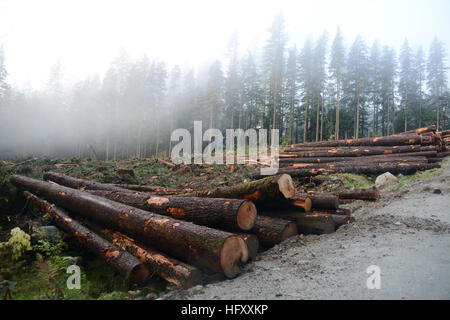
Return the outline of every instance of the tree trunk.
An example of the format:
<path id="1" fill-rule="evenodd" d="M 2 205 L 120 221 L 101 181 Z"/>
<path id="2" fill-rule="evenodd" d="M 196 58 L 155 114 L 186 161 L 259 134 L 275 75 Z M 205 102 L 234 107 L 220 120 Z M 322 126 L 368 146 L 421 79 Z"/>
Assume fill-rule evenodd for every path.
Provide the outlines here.
<path id="1" fill-rule="evenodd" d="M 303 157 L 313 157 L 317 158 L 326 157 L 357 157 L 377 155 L 388 155 L 393 154 L 404 153 L 428 151 L 433 151 L 437 149 L 435 145 L 429 146 L 409 145 L 407 146 L 395 146 L 391 147 L 387 146 L 370 146 L 366 147 L 362 146 L 356 146 L 351 148 L 347 147 L 331 147 L 326 149 L 322 149 L 305 151 L 296 151 L 302 149 L 288 149 L 287 152 L 290 152 L 292 157 L 302 158 Z"/>
<path id="2" fill-rule="evenodd" d="M 267 177 L 256 181 L 246 182 L 234 186 L 222 188 L 211 191 L 206 191 L 201 195 L 194 194 L 197 196 L 204 196 L 214 198 L 243 199 L 253 200 L 257 204 L 262 204 L 275 201 L 282 199 L 288 199 L 295 195 L 295 188 L 292 179 L 289 175 L 278 175 L 274 177 Z"/>
<path id="3" fill-rule="evenodd" d="M 243 240 L 238 236 L 225 232 L 198 225 L 149 212 L 103 198 L 81 191 L 22 176 L 14 175 L 10 179 L 11 183 L 21 189 L 25 189 L 51 201 L 58 205 L 85 217 L 90 218 L 103 225 L 110 226 L 128 235 L 186 262 L 223 274 L 230 278 L 235 277 L 240 272 L 239 263 L 244 255 L 248 250 Z"/>
<path id="4" fill-rule="evenodd" d="M 43 176 L 43 180 L 51 181 L 60 185 L 76 189 L 85 190 L 85 189 L 92 190 L 103 190 L 114 191 L 127 192 L 131 192 L 130 190 L 112 185 L 100 183 L 82 179 L 79 179 L 68 176 L 54 172 L 46 172 Z"/>
<path id="5" fill-rule="evenodd" d="M 202 284 L 202 274 L 200 270 L 190 265 L 184 263 L 168 256 L 141 243 L 140 243 L 117 231 L 102 227 L 89 221 L 83 221 L 84 224 L 121 249 L 129 252 L 143 262 L 149 267 L 151 274 L 156 274 L 171 284 L 181 288 L 189 288 L 196 285 Z"/>
<path id="6" fill-rule="evenodd" d="M 298 144 L 291 145 L 292 149 L 304 147 L 331 147 L 354 146 L 391 146 L 412 145 L 421 144 L 425 145 L 434 143 L 434 139 L 430 137 L 423 137 L 419 135 L 415 134 L 410 134 L 406 135 L 394 135 L 382 137 L 366 138 L 329 141 L 314 142 Z"/>
<path id="7" fill-rule="evenodd" d="M 394 174 L 412 174 L 419 170 L 426 170 L 440 167 L 440 165 L 435 163 L 401 163 L 397 164 L 385 163 L 379 163 L 381 164 L 359 165 L 356 164 L 343 167 L 327 168 L 298 169 L 284 168 L 278 170 L 278 173 L 285 173 L 291 175 L 291 177 L 306 177 L 324 174 L 346 173 L 369 174 L 378 175 L 387 172 Z M 256 179 L 261 174 L 257 173 L 253 175 Z"/>
<path id="8" fill-rule="evenodd" d="M 365 189 L 361 189 L 345 190 L 337 192 L 339 199 L 350 199 L 365 200 L 369 200 L 373 201 L 377 200 L 381 197 L 377 188 L 373 187 L 374 188 Z"/>
<path id="9" fill-rule="evenodd" d="M 295 223 L 286 220 L 262 216 L 258 216 L 255 222 L 255 226 L 252 230 L 252 233 L 256 234 L 261 244 L 266 246 L 270 246 L 281 243 L 284 240 L 288 238 L 297 234 L 297 227 Z"/>
<path id="10" fill-rule="evenodd" d="M 303 199 L 308 196 L 311 200 L 311 207 L 314 211 L 314 209 L 335 210 L 339 208 L 339 197 L 333 194 L 329 193 L 297 193 L 291 200 L 291 202 L 296 201 L 299 199 Z"/>
<path id="11" fill-rule="evenodd" d="M 87 249 L 113 268 L 117 272 L 126 278 L 131 277 L 141 284 L 146 282 L 150 275 L 148 268 L 142 262 L 132 255 L 96 234 L 73 219 L 63 210 L 57 207 L 27 191 L 23 193 L 25 198 L 36 206 L 43 213 L 50 214 L 55 224 L 60 228 L 72 236 L 74 236 L 78 239 L 78 243 Z"/>
<path id="12" fill-rule="evenodd" d="M 251 201 L 247 200 L 208 198 L 185 197 L 169 196 L 156 196 L 138 192 L 133 193 L 110 191 L 94 190 L 89 193 L 145 210 L 178 219 L 189 221 L 199 225 L 229 229 L 242 230 L 244 231 L 252 229 L 257 215 L 257 211 L 255 206 Z"/>

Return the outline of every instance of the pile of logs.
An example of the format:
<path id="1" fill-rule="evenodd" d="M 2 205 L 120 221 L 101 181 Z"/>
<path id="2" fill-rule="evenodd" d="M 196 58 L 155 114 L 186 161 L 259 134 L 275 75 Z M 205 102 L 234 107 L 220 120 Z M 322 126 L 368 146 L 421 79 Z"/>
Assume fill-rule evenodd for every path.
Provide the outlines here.
<path id="1" fill-rule="evenodd" d="M 387 172 L 394 174 L 412 174 L 419 170 L 425 170 L 439 167 L 439 161 L 450 154 L 448 144 L 450 140 L 450 130 L 436 131 L 435 125 L 389 136 L 368 138 L 326 141 L 294 144 L 279 155 L 280 173 L 286 173 L 294 177 L 304 177 L 322 174 L 343 173 L 357 173 L 378 175 Z"/>
<path id="2" fill-rule="evenodd" d="M 366 200 L 376 200 L 379 196 L 377 189 L 343 191 L 338 193 L 302 193 L 295 189 L 291 176 L 284 174 L 213 190 L 201 191 L 172 189 L 142 186 L 104 184 L 47 171 L 41 180 L 18 175 L 11 176 L 10 180 L 13 185 L 20 189 L 31 207 L 50 215 L 54 224 L 69 234 L 77 238 L 80 245 L 98 256 L 123 276 L 144 284 L 152 275 L 157 275 L 175 286 L 185 288 L 200 284 L 211 274 L 220 274 L 227 279 L 239 275 L 241 265 L 254 258 L 261 251 L 299 233 L 308 234 L 321 234 L 334 232 L 337 228 L 353 221 L 349 211 L 340 208 L 340 204 L 357 199 Z"/>

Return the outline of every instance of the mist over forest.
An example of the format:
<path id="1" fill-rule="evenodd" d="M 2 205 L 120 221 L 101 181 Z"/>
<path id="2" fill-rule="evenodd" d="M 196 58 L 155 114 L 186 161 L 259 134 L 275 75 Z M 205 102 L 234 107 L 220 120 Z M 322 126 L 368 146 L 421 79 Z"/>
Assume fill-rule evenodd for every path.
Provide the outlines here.
<path id="1" fill-rule="evenodd" d="M 154 60 L 143 54 L 138 58 L 132 58 L 125 47 L 119 51 L 104 75 L 94 75 L 81 79 L 72 86 L 64 85 L 64 63 L 56 60 L 45 87 L 41 89 L 12 86 L 8 80 L 8 46 L 0 46 L 0 158 L 11 158 L 34 156 L 61 157 L 87 157 L 107 160 L 133 157 L 142 158 L 169 156 L 174 143 L 170 141 L 170 133 L 178 127 L 193 131 L 193 121 L 203 120 L 203 128 L 234 129 L 263 128 L 280 130 L 280 143 L 284 144 L 301 142 L 388 135 L 433 124 L 439 129 L 449 129 L 450 103 L 445 46 L 437 37 L 418 47 L 412 47 L 406 38 L 399 52 L 381 42 L 367 43 L 363 35 L 350 39 L 339 30 L 329 30 L 318 37 L 308 36 L 302 43 L 290 44 L 283 15 L 279 12 L 268 25 L 268 36 L 260 47 L 249 49 L 240 47 L 239 32 L 230 32 L 230 39 L 223 39 L 227 47 L 224 57 L 207 63 L 201 69 L 180 65 L 170 66 L 165 60 Z"/>

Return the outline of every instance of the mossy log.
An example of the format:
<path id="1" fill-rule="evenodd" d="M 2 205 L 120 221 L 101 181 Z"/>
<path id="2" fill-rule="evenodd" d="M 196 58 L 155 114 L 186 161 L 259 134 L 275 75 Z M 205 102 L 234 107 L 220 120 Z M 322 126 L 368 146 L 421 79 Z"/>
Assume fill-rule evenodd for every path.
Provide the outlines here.
<path id="1" fill-rule="evenodd" d="M 139 192 L 132 193 L 100 190 L 90 190 L 89 193 L 145 210 L 179 219 L 193 222 L 197 224 L 206 226 L 247 231 L 253 227 L 257 212 L 255 205 L 249 200 L 211 198 L 186 197 L 168 196 L 157 196 Z"/>
<path id="2" fill-rule="evenodd" d="M 170 257 L 135 240 L 117 231 L 102 227 L 90 221 L 85 220 L 81 222 L 118 247 L 129 252 L 143 262 L 148 266 L 151 274 L 157 275 L 164 279 L 171 284 L 177 287 L 184 288 L 189 288 L 197 285 L 202 284 L 202 272 L 197 268 Z"/>
<path id="3" fill-rule="evenodd" d="M 244 182 L 234 186 L 216 189 L 216 190 L 203 192 L 203 196 L 214 198 L 243 199 L 251 200 L 257 204 L 262 204 L 280 200 L 290 199 L 295 193 L 295 187 L 291 177 L 286 174 L 279 175 L 268 177 L 259 180 L 248 182 Z"/>
<path id="4" fill-rule="evenodd" d="M 296 224 L 291 221 L 286 220 L 282 219 L 263 216 L 258 216 L 255 222 L 255 225 L 252 231 L 258 238 L 260 243 L 265 246 L 270 246 L 281 243 L 284 240 L 297 234 L 297 228 Z"/>
<path id="5" fill-rule="evenodd" d="M 230 233 L 198 225 L 188 222 L 149 212 L 87 193 L 82 191 L 14 174 L 10 179 L 11 183 L 20 189 L 27 190 L 56 204 L 86 218 L 91 219 L 105 226 L 113 228 L 131 237 L 141 241 L 185 262 L 222 274 L 230 278 L 235 277 L 240 271 L 240 264 L 248 255 L 248 249 L 241 237 Z"/>
<path id="6" fill-rule="evenodd" d="M 70 235 L 75 236 L 81 246 L 87 249 L 113 268 L 117 272 L 126 278 L 130 277 L 140 283 L 144 283 L 149 279 L 150 275 L 148 267 L 141 261 L 123 249 L 98 235 L 91 230 L 82 225 L 69 216 L 67 212 L 57 207 L 27 191 L 23 193 L 25 198 L 39 208 L 41 212 L 50 214 L 55 224 Z"/>

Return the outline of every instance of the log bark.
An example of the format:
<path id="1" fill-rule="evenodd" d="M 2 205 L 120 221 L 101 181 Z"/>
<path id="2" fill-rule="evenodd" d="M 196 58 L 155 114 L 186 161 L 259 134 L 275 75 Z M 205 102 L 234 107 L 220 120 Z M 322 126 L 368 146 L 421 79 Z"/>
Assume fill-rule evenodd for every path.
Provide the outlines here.
<path id="1" fill-rule="evenodd" d="M 408 161 L 425 160 L 429 158 L 436 157 L 437 153 L 436 151 L 426 151 L 428 152 L 405 153 L 385 155 L 379 155 L 356 157 L 320 157 L 316 158 L 312 157 L 300 158 L 292 158 L 280 159 L 280 167 L 283 167 L 299 163 L 326 163 L 341 162 L 345 162 L 372 161 L 384 162 L 395 161 Z"/>
<path id="2" fill-rule="evenodd" d="M 307 169 L 316 168 L 337 168 L 358 165 L 358 166 L 367 165 L 379 165 L 385 163 L 391 164 L 406 163 L 427 163 L 428 159 L 425 157 L 396 158 L 396 157 L 388 159 L 384 158 L 380 159 L 375 158 L 373 159 L 366 159 L 359 161 L 345 161 L 341 162 L 319 163 L 297 163 L 289 164 L 281 166 L 283 168 L 290 168 L 294 169 L 303 168 Z"/>
<path id="3" fill-rule="evenodd" d="M 170 195 L 174 195 L 185 192 L 192 192 L 195 190 L 190 189 L 178 190 L 180 189 L 167 188 L 155 186 L 143 185 L 118 184 L 114 184 L 113 186 L 140 192 L 153 193 L 163 194 Z"/>
<path id="4" fill-rule="evenodd" d="M 336 225 L 334 221 L 331 216 L 324 215 L 318 214 L 302 214 L 304 215 L 299 215 L 296 219 L 298 230 L 299 233 L 308 234 L 327 234 L 335 232 L 336 228 Z"/>
<path id="5" fill-rule="evenodd" d="M 433 137 L 423 137 L 419 135 L 415 134 L 406 134 L 404 135 L 394 135 L 381 137 L 367 138 L 354 139 L 340 140 L 326 141 L 297 144 L 291 145 L 291 148 L 300 147 L 329 147 L 352 146 L 390 146 L 413 145 L 417 144 L 422 145 L 430 144 L 434 143 Z"/>
<path id="6" fill-rule="evenodd" d="M 307 198 L 311 198 L 311 207 L 314 211 L 314 209 L 335 210 L 339 208 L 339 196 L 329 193 L 308 193 L 310 194 L 302 193 L 298 193 L 291 199 L 291 203 L 295 206 L 294 202 L 300 200 Z"/>
<path id="7" fill-rule="evenodd" d="M 303 151 L 294 149 L 291 149 L 288 151 L 295 155 L 296 158 L 307 157 L 321 158 L 322 157 L 358 157 L 376 155 L 382 155 L 402 153 L 407 153 L 421 151 L 433 151 L 437 149 L 437 147 L 433 145 L 429 146 L 411 145 L 405 146 L 366 146 L 368 147 L 361 146 L 356 146 L 351 148 L 345 147 L 332 147 L 325 149 Z"/>
<path id="8" fill-rule="evenodd" d="M 44 172 L 43 179 L 47 181 L 51 181 L 60 185 L 76 189 L 83 190 L 103 190 L 114 191 L 129 192 L 133 192 L 127 189 L 108 184 L 104 184 L 96 182 L 83 179 L 74 178 L 66 175 L 53 172 Z"/>
<path id="9" fill-rule="evenodd" d="M 118 247 L 129 252 L 143 262 L 149 267 L 151 274 L 156 274 L 171 284 L 181 288 L 189 288 L 197 285 L 202 284 L 202 272 L 197 268 L 170 257 L 135 240 L 117 231 L 102 227 L 90 221 L 83 221 L 81 222 Z"/>
<path id="10" fill-rule="evenodd" d="M 90 190 L 89 193 L 138 208 L 148 211 L 179 219 L 193 222 L 200 225 L 236 230 L 241 230 L 246 231 L 252 229 L 257 215 L 257 211 L 255 205 L 249 200 L 210 198 L 182 197 L 172 196 L 156 196 L 138 192 L 133 193 L 98 190 Z"/>
<path id="11" fill-rule="evenodd" d="M 431 132 L 436 132 L 436 127 L 435 125 L 431 125 L 426 127 L 420 128 L 413 130 L 411 130 L 400 133 L 400 135 L 415 134 L 419 134 L 419 135 L 424 133 Z"/>
<path id="12" fill-rule="evenodd" d="M 87 249 L 113 268 L 117 272 L 126 278 L 130 277 L 142 284 L 146 282 L 150 277 L 150 273 L 146 265 L 141 261 L 126 251 L 106 240 L 82 225 L 69 216 L 67 212 L 53 205 L 29 192 L 25 191 L 23 194 L 26 199 L 34 204 L 41 212 L 50 214 L 55 224 L 60 228 L 69 234 L 76 237 L 79 244 Z"/>
<path id="13" fill-rule="evenodd" d="M 365 189 L 361 189 L 345 190 L 337 192 L 339 199 L 350 199 L 363 200 L 367 200 L 374 201 L 379 199 L 380 198 L 380 194 L 377 188 L 373 187 L 374 188 Z"/>
<path id="14" fill-rule="evenodd" d="M 252 231 L 258 238 L 260 243 L 266 246 L 270 246 L 281 243 L 284 240 L 288 238 L 297 234 L 297 228 L 296 224 L 290 221 L 281 219 L 262 216 L 258 216 L 255 222 L 255 225 Z"/>
<path id="15" fill-rule="evenodd" d="M 246 182 L 234 186 L 217 189 L 213 191 L 206 191 L 201 195 L 204 196 L 215 198 L 246 199 L 251 200 L 257 204 L 261 204 L 290 198 L 294 196 L 295 192 L 295 188 L 291 176 L 284 174 L 268 177 L 256 181 Z"/>
<path id="16" fill-rule="evenodd" d="M 316 234 L 329 233 L 330 230 L 332 230 L 331 225 L 326 219 L 320 218 L 316 218 L 316 216 L 322 216 L 327 217 L 334 222 L 334 227 L 337 228 L 345 224 L 350 224 L 348 223 L 354 222 L 354 218 L 347 214 L 339 214 L 335 211 L 313 211 L 312 213 L 308 213 L 291 211 L 287 212 L 281 211 L 266 211 L 261 213 L 262 216 L 266 216 L 274 218 L 280 218 L 282 219 L 296 222 L 299 221 L 303 224 L 304 229 L 302 230 L 306 233 L 312 233 Z M 313 232 L 309 230 L 305 228 L 314 226 L 316 225 L 317 230 Z M 306 224 L 305 221 L 309 221 Z"/>
<path id="17" fill-rule="evenodd" d="M 191 223 L 149 212 L 74 189 L 22 176 L 14 175 L 9 180 L 18 188 L 27 190 L 75 213 L 104 225 L 118 230 L 131 237 L 141 241 L 173 256 L 183 261 L 224 275 L 230 278 L 235 277 L 240 271 L 239 265 L 245 254 L 248 254 L 248 250 L 242 238 L 234 234 L 196 225 Z"/>
<path id="18" fill-rule="evenodd" d="M 420 170 L 426 170 L 440 167 L 440 165 L 435 163 L 413 163 L 407 164 L 401 163 L 397 164 L 384 163 L 377 165 L 356 165 L 343 167 L 327 168 L 298 169 L 284 168 L 279 169 L 277 173 L 284 173 L 288 174 L 292 177 L 307 177 L 325 174 L 345 173 L 368 174 L 378 175 L 387 172 L 394 174 L 412 174 Z M 261 175 L 256 172 L 253 176 L 257 178 Z"/>

